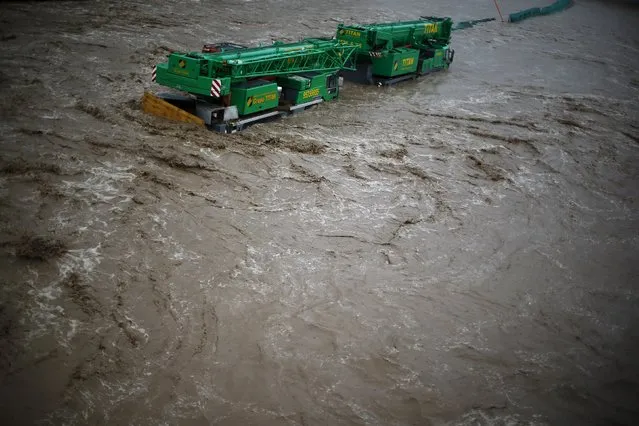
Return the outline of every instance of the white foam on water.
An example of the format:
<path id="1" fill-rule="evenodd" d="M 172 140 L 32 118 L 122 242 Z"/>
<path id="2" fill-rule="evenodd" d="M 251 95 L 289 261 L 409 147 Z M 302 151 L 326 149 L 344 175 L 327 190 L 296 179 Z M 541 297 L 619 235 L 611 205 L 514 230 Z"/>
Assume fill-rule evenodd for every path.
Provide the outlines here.
<path id="1" fill-rule="evenodd" d="M 56 284 L 51 284 L 43 288 L 36 292 L 35 290 L 29 290 L 28 294 L 34 296 L 36 299 L 48 301 L 52 301 L 58 299 L 61 293 L 61 289 L 59 287 L 56 282 Z"/>
<path id="2" fill-rule="evenodd" d="M 105 161 L 101 167 L 93 167 L 89 169 L 89 177 L 83 181 L 63 181 L 62 186 L 63 192 L 68 196 L 74 198 L 80 198 L 88 204 L 97 203 L 112 203 L 119 199 L 119 202 L 126 202 L 130 201 L 130 197 L 126 195 L 122 195 L 119 185 L 123 182 L 131 182 L 137 176 L 133 173 L 130 173 L 131 166 L 119 166 Z"/>
<path id="3" fill-rule="evenodd" d="M 149 337 L 149 335 L 147 331 L 141 326 L 136 323 L 133 319 L 126 315 L 125 314 L 125 318 L 128 322 L 129 327 L 133 330 L 145 337 L 145 343 L 148 343 Z"/>
<path id="4" fill-rule="evenodd" d="M 558 369 L 557 365 L 552 361 L 555 359 L 561 359 L 564 355 L 556 352 L 530 352 L 521 350 L 517 350 L 513 353 L 519 358 L 529 363 L 548 369 Z"/>
<path id="5" fill-rule="evenodd" d="M 66 277 L 73 272 L 80 273 L 88 277 L 100 263 L 102 258 L 100 252 L 101 244 L 98 244 L 96 247 L 84 249 L 79 249 L 69 250 L 61 260 L 58 265 L 61 277 Z"/>
<path id="6" fill-rule="evenodd" d="M 187 250 L 184 246 L 179 243 L 170 235 L 164 235 L 157 229 L 156 225 L 159 225 L 163 231 L 166 227 L 167 222 L 154 215 L 152 219 L 154 223 L 153 230 L 158 234 L 151 238 L 151 241 L 160 242 L 164 247 L 170 260 L 179 261 L 189 261 L 193 262 L 202 258 L 202 256 L 191 250 Z M 134 253 L 127 253 L 125 257 L 130 257 L 134 255 Z"/>
<path id="7" fill-rule="evenodd" d="M 533 426 L 538 426 L 547 425 L 547 423 L 536 419 L 524 421 L 519 415 L 504 414 L 503 415 L 488 413 L 482 410 L 474 409 L 461 416 L 460 419 L 450 422 L 444 424 L 448 426 L 475 426 L 479 425 L 486 426 L 518 426 L 522 425 Z"/>
<path id="8" fill-rule="evenodd" d="M 32 326 L 26 337 L 27 344 L 33 340 L 48 334 L 53 334 L 61 346 L 68 348 L 70 340 L 77 334 L 81 322 L 73 318 L 68 318 L 64 308 L 58 302 L 63 294 L 62 283 L 73 273 L 77 273 L 87 278 L 100 262 L 99 245 L 93 248 L 70 250 L 58 261 L 58 276 L 46 286 L 38 288 L 36 284 L 39 277 L 35 271 L 31 270 L 32 278 L 26 282 L 32 288 L 27 292 L 32 298 L 31 306 L 27 308 L 28 318 Z"/>
<path id="9" fill-rule="evenodd" d="M 35 339 L 51 333 L 52 329 L 55 335 L 59 337 L 60 335 L 60 327 L 59 320 L 64 314 L 64 309 L 58 305 L 40 301 L 37 298 L 27 310 L 27 316 L 30 322 L 30 329 L 25 338 L 27 344 Z"/>
<path id="10" fill-rule="evenodd" d="M 204 157 L 213 160 L 217 160 L 222 156 L 218 154 L 213 150 L 214 149 L 209 148 L 200 148 L 199 151 L 203 156 Z"/>
<path id="11" fill-rule="evenodd" d="M 499 103 L 504 104 L 515 97 L 514 95 L 506 92 L 490 89 L 483 92 L 475 92 L 471 95 L 465 98 L 453 98 L 455 97 L 440 99 L 438 106 L 440 107 L 439 111 L 447 112 L 457 116 L 461 113 L 466 113 L 472 116 L 478 116 L 476 111 L 464 109 L 462 106 L 467 105 L 473 105 L 494 104 Z M 487 117 L 495 117 L 494 114 L 485 113 Z"/>
<path id="12" fill-rule="evenodd" d="M 351 409 L 356 416 L 363 420 L 364 420 L 365 424 L 380 424 L 379 418 L 371 412 L 365 409 L 353 401 L 348 401 L 344 403 L 346 403 Z"/>
<path id="13" fill-rule="evenodd" d="M 79 326 L 81 322 L 75 319 L 70 319 L 69 322 L 69 330 L 67 333 L 66 338 L 67 342 L 71 340 L 76 334 Z"/>
<path id="14" fill-rule="evenodd" d="M 150 217 L 155 225 L 159 225 L 162 230 L 166 230 L 167 223 L 168 222 L 158 215 L 154 214 L 153 213 Z M 166 216 L 167 212 L 166 209 L 162 209 L 162 211 Z M 155 227 L 154 225 L 154 229 L 155 231 Z"/>

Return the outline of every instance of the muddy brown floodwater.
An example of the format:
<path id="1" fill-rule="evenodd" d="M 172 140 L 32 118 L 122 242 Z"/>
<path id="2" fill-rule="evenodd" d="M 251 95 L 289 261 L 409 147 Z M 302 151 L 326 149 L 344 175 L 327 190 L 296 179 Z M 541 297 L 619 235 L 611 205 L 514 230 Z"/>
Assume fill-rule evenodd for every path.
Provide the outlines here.
<path id="1" fill-rule="evenodd" d="M 229 41 L 252 44 L 330 34 L 340 20 L 349 23 L 415 18 L 420 15 L 450 16 L 457 20 L 496 16 L 493 2 L 343 1 L 131 1 L 3 2 L 0 11 L 0 403 L 3 424 L 216 425 L 451 425 L 634 424 L 639 415 L 638 162 L 639 29 L 637 9 L 624 4 L 582 0 L 566 12 L 513 25 L 497 21 L 454 33 L 455 61 L 450 71 L 388 89 L 345 84 L 341 99 L 300 115 L 226 136 L 144 115 L 138 102 L 144 90 L 162 90 L 150 82 L 150 70 L 171 50 L 197 50 L 204 42 Z M 547 2 L 515 0 L 501 3 L 505 13 Z"/>

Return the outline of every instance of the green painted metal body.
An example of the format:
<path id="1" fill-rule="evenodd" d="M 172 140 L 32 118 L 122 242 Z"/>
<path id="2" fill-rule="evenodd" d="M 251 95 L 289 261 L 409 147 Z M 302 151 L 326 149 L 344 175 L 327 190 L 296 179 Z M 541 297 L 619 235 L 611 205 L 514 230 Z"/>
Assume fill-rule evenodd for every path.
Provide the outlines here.
<path id="1" fill-rule="evenodd" d="M 299 91 L 309 89 L 311 86 L 311 79 L 298 75 L 286 75 L 288 76 L 279 77 L 277 80 L 281 87 L 286 88 L 294 89 Z"/>
<path id="2" fill-rule="evenodd" d="M 452 51 L 449 46 L 445 46 L 429 49 L 423 52 L 418 65 L 418 72 L 422 74 L 444 69 L 448 69 L 452 60 Z"/>
<path id="3" fill-rule="evenodd" d="M 357 49 L 353 59 L 355 68 L 360 69 L 372 68 L 373 76 L 381 78 L 392 78 L 414 73 L 421 74 L 442 69 L 447 69 L 452 61 L 452 52 L 448 53 L 453 23 L 450 18 L 427 17 L 419 20 L 389 23 L 346 26 L 342 24 L 338 25 L 336 37 L 341 43 L 355 45 Z"/>
<path id="4" fill-rule="evenodd" d="M 385 77 L 393 77 L 417 71 L 419 51 L 420 50 L 408 48 L 397 48 L 390 50 L 387 54 L 377 58 L 372 58 L 373 70 L 374 75 Z"/>
<path id="5" fill-rule="evenodd" d="M 214 79 L 221 83 L 220 96 L 231 94 L 231 85 L 260 77 L 285 75 L 304 72 L 325 72 L 336 71 L 345 67 L 347 62 L 355 50 L 354 46 L 341 43 L 333 39 L 314 38 L 295 43 L 285 43 L 277 42 L 270 46 L 241 49 L 214 53 L 192 52 L 186 53 L 175 52 L 169 55 L 168 61 L 156 66 L 156 83 L 191 93 L 200 97 L 211 98 L 211 84 Z"/>
<path id="6" fill-rule="evenodd" d="M 282 87 L 286 100 L 294 104 L 299 104 L 306 103 L 315 99 L 321 98 L 325 101 L 329 101 L 335 99 L 339 96 L 338 77 L 336 73 L 305 73 L 307 74 L 284 76 L 277 79 L 277 83 Z"/>
<path id="7" fill-rule="evenodd" d="M 357 52 L 366 54 L 373 51 L 389 50 L 393 48 L 417 44 L 426 44 L 430 41 L 435 41 L 440 44 L 446 44 L 450 41 L 452 25 L 452 20 L 448 18 L 438 18 L 432 17 L 418 20 L 401 22 L 346 26 L 342 24 L 338 25 L 336 37 L 340 42 L 357 46 Z"/>
<path id="8" fill-rule="evenodd" d="M 249 82 L 244 82 L 233 85 L 231 89 L 232 97 L 231 95 L 232 104 L 237 107 L 239 115 L 247 115 L 271 109 L 277 107 L 279 102 L 279 96 L 277 84 L 273 82 L 262 80 L 254 80 Z"/>
<path id="9" fill-rule="evenodd" d="M 211 82 L 213 78 L 208 76 L 206 70 L 203 70 L 206 64 L 200 64 L 200 62 L 192 59 L 185 60 L 181 63 L 185 64 L 183 67 L 178 64 L 178 56 L 170 56 L 168 62 L 163 63 L 156 65 L 156 74 L 157 72 L 156 82 L 161 85 L 197 95 L 204 96 L 210 95 Z M 227 95 L 230 91 L 231 79 L 223 79 L 223 86 Z"/>

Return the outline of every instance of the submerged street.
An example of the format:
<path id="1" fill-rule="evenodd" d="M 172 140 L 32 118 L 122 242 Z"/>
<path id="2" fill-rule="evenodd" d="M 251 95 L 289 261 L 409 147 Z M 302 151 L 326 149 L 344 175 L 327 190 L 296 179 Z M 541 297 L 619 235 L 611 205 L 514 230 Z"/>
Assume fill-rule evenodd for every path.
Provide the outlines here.
<path id="1" fill-rule="evenodd" d="M 224 41 L 252 45 L 334 34 L 336 25 L 414 19 L 421 15 L 450 16 L 456 21 L 497 16 L 493 1 L 444 2 L 284 1 L 205 2 L 168 0 L 159 5 L 146 2 L 15 2 L 2 5 L 0 39 L 0 402 L 7 424 L 328 425 L 471 425 L 634 424 L 639 386 L 638 194 L 639 128 L 639 32 L 634 5 L 582 0 L 567 11 L 514 24 L 495 21 L 453 33 L 454 62 L 449 70 L 387 89 L 345 83 L 339 99 L 300 114 L 227 136 L 142 113 L 139 102 L 144 90 L 161 91 L 150 79 L 152 68 L 174 50 L 199 50 L 203 44 Z M 501 1 L 504 14 L 545 2 Z"/>

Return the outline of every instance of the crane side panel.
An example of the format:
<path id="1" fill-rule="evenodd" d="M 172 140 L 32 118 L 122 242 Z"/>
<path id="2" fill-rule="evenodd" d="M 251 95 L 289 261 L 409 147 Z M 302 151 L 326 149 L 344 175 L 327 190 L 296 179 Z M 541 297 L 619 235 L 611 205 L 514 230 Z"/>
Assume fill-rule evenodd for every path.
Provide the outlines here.
<path id="1" fill-rule="evenodd" d="M 379 58 L 373 58 L 373 74 L 377 76 L 388 77 L 392 77 L 415 72 L 417 70 L 419 51 L 418 49 L 403 48 L 401 49 L 395 49 L 389 53 Z"/>
<path id="2" fill-rule="evenodd" d="M 276 83 L 268 83 L 251 87 L 237 86 L 231 88 L 231 94 L 232 104 L 236 106 L 240 115 L 247 115 L 271 109 L 277 107 L 279 102 L 279 95 Z"/>

